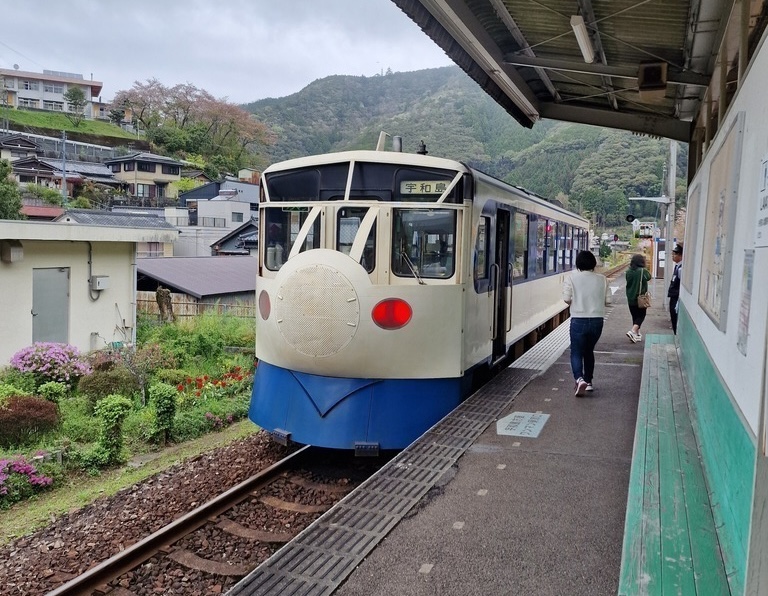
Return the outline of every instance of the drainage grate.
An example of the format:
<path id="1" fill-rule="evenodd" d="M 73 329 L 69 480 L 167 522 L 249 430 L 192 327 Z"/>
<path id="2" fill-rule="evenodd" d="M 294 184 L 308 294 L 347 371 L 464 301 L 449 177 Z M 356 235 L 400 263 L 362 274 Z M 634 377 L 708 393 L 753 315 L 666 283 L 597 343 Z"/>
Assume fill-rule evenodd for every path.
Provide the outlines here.
<path id="1" fill-rule="evenodd" d="M 330 595 L 433 486 L 514 399 L 530 380 L 548 368 L 569 345 L 568 325 L 562 325 L 535 346 L 389 462 L 374 475 L 232 588 L 227 595 L 283 596 L 287 595 L 318 596 Z"/>

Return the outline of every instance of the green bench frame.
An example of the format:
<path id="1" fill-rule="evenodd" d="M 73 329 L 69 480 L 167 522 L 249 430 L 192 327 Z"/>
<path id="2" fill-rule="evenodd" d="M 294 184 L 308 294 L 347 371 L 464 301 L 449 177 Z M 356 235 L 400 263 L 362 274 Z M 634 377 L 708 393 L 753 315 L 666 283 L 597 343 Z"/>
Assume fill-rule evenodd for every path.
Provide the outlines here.
<path id="1" fill-rule="evenodd" d="M 714 596 L 731 594 L 722 555 L 685 388 L 673 335 L 645 335 L 642 377 L 631 467 L 619 588 L 619 596 L 658 595 L 668 594 Z"/>

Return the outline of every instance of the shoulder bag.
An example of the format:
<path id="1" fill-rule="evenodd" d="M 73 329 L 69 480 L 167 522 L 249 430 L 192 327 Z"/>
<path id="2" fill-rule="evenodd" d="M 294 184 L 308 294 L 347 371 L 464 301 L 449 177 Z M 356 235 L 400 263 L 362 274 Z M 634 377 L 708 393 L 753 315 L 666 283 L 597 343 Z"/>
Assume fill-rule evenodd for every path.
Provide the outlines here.
<path id="1" fill-rule="evenodd" d="M 639 308 L 647 309 L 651 307 L 651 295 L 649 291 L 648 292 L 647 281 L 645 284 L 645 292 L 638 294 L 637 300 L 637 304 Z M 641 283 L 641 289 L 642 287 L 642 282 Z M 642 280 L 642 275 L 640 279 Z"/>

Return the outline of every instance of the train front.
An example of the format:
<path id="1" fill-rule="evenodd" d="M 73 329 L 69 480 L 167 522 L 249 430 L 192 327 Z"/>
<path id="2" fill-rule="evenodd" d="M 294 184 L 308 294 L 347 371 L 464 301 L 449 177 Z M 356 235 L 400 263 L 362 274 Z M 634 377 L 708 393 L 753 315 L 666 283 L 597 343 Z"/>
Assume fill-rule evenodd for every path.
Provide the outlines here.
<path id="1" fill-rule="evenodd" d="M 457 405 L 462 397 L 463 245 L 466 239 L 465 170 L 458 162 L 402 153 L 358 151 L 298 159 L 273 165 L 262 174 L 259 233 L 259 271 L 257 281 L 256 369 L 249 418 L 279 440 L 369 453 L 405 447 Z"/>

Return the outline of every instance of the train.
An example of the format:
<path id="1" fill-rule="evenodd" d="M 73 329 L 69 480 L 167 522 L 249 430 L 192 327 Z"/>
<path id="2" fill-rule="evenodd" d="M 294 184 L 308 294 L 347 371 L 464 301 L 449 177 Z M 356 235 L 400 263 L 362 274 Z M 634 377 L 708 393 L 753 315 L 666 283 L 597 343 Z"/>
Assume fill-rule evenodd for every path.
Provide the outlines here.
<path id="1" fill-rule="evenodd" d="M 261 176 L 259 210 L 259 260 L 256 285 L 256 368 L 248 418 L 282 443 L 292 442 L 367 454 L 403 449 L 460 404 L 485 375 L 519 355 L 568 317 L 567 306 L 561 299 L 562 277 L 574 267 L 576 252 L 589 248 L 588 221 L 553 202 L 452 159 L 392 150 L 357 150 L 290 159 L 267 167 Z"/>

